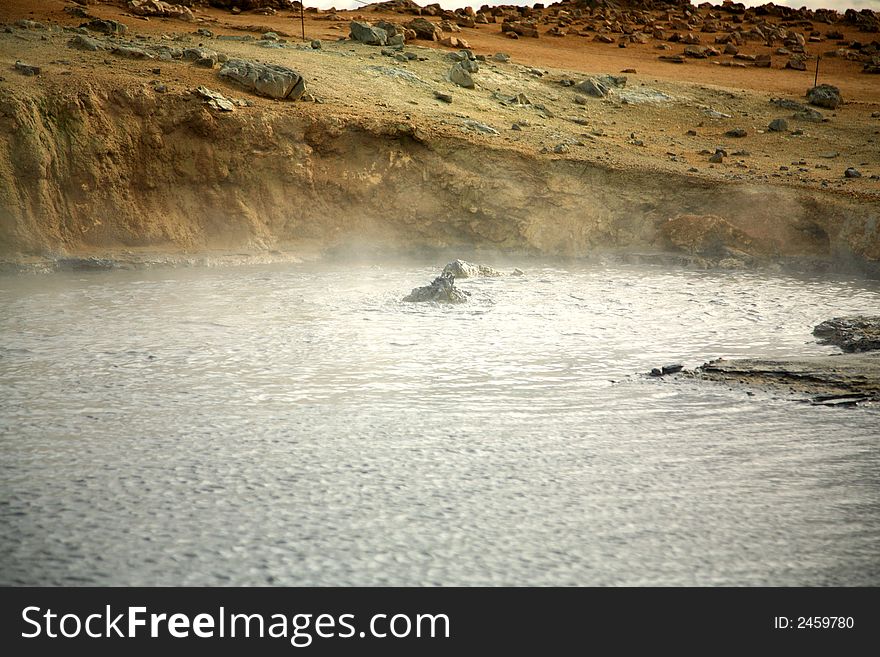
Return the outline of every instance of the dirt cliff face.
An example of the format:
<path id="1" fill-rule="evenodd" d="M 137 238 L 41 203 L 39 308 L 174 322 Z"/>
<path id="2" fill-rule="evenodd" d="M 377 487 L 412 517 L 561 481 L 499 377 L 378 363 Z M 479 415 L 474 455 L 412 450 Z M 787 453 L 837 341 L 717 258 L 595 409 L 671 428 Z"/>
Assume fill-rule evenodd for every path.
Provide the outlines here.
<path id="1" fill-rule="evenodd" d="M 0 109 L 5 140 L 0 151 L 2 214 L 0 246 L 4 254 L 88 253 L 137 247 L 197 250 L 203 248 L 297 248 L 297 244 L 333 245 L 362 239 L 387 243 L 390 248 L 486 246 L 545 254 L 583 255 L 597 249 L 680 249 L 696 255 L 718 255 L 692 246 L 718 217 L 676 222 L 672 240 L 663 225 L 679 214 L 717 215 L 735 229 L 727 247 L 755 256 L 802 257 L 832 260 L 839 266 L 874 270 L 880 257 L 876 204 L 853 202 L 837 195 L 753 185 L 711 183 L 645 171 L 622 171 L 563 159 L 545 160 L 448 136 L 436 137 L 406 123 L 377 123 L 313 112 L 258 112 L 227 114 L 212 113 L 194 94 L 170 97 L 147 88 L 91 88 L 74 95 L 3 99 Z"/>

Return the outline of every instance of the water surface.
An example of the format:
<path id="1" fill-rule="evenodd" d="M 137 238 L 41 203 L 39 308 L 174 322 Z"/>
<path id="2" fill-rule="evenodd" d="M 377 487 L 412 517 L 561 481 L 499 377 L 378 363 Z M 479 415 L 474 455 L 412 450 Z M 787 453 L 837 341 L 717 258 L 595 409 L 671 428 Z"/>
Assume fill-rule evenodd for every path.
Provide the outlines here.
<path id="1" fill-rule="evenodd" d="M 564 263 L 514 262 L 527 276 L 461 282 L 473 295 L 466 305 L 446 307 L 399 302 L 411 288 L 428 282 L 442 265 L 287 265 L 2 277 L 0 286 L 0 584 L 571 585 L 880 585 L 880 415 L 876 410 L 815 407 L 719 384 L 647 379 L 634 374 L 675 360 L 693 366 L 718 356 L 784 357 L 835 352 L 812 341 L 811 326 L 836 314 L 880 311 L 880 285 L 871 282 Z"/>

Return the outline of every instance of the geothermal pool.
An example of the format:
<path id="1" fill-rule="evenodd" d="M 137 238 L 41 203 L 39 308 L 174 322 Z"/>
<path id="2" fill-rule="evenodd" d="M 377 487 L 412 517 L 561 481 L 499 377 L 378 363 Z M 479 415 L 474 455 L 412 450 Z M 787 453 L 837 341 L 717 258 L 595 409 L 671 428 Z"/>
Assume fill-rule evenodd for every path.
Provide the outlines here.
<path id="1" fill-rule="evenodd" d="M 880 585 L 880 414 L 876 409 L 809 406 L 763 392 L 705 382 L 649 379 L 636 374 L 672 361 L 694 366 L 717 356 L 785 357 L 836 352 L 813 343 L 811 326 L 834 315 L 880 311 L 878 282 L 563 262 L 516 261 L 492 263 L 506 270 L 521 266 L 526 276 L 459 281 L 473 296 L 459 307 L 401 303 L 411 288 L 428 283 L 444 262 L 381 265 L 335 263 L 0 276 L 0 584 L 107 585 Z"/>

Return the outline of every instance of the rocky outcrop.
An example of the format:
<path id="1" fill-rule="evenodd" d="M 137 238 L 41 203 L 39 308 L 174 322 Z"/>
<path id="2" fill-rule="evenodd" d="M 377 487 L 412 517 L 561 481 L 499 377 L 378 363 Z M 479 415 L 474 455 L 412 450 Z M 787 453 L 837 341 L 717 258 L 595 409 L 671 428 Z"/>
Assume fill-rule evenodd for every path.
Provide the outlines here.
<path id="1" fill-rule="evenodd" d="M 791 395 L 801 399 L 805 396 L 815 404 L 842 406 L 852 406 L 863 403 L 880 401 L 880 351 L 867 354 L 851 354 L 831 356 L 807 357 L 785 361 L 758 359 L 714 360 L 687 374 L 699 379 L 741 384 L 775 393 Z"/>
<path id="2" fill-rule="evenodd" d="M 448 303 L 464 303 L 470 295 L 469 292 L 461 290 L 454 285 L 455 277 L 451 274 L 444 272 L 433 280 L 429 285 L 413 289 L 412 292 L 403 299 L 404 302 L 425 302 Z"/>
<path id="3" fill-rule="evenodd" d="M 764 254 L 769 251 L 766 244 L 761 244 L 754 238 L 722 217 L 711 215 L 679 215 L 661 224 L 660 233 L 668 248 L 684 251 L 689 254 L 715 258 L 722 258 L 732 256 L 752 256 Z"/>
<path id="4" fill-rule="evenodd" d="M 848 317 L 838 317 L 822 322 L 814 328 L 813 335 L 818 338 L 820 343 L 839 346 L 844 352 L 861 352 L 875 350 L 880 350 L 880 316 L 850 316 Z"/>
<path id="5" fill-rule="evenodd" d="M 499 271 L 486 265 L 475 264 L 457 259 L 445 265 L 441 275 L 448 275 L 457 278 L 496 277 L 504 275 Z"/>

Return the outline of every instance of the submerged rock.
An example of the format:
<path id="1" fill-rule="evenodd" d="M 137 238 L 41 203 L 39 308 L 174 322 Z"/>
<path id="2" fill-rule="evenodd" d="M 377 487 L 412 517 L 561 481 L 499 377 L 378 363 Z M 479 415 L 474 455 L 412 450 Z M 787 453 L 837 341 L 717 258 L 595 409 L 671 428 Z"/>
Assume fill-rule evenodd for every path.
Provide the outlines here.
<path id="1" fill-rule="evenodd" d="M 880 316 L 850 316 L 830 319 L 819 324 L 813 329 L 813 335 L 818 338 L 820 343 L 836 345 L 846 352 L 862 352 L 880 349 Z"/>
<path id="2" fill-rule="evenodd" d="M 459 259 L 456 259 L 445 266 L 441 275 L 445 276 L 447 275 L 456 278 L 495 277 L 503 276 L 501 272 L 491 267 L 484 265 L 470 263 Z"/>
<path id="3" fill-rule="evenodd" d="M 411 293 L 402 300 L 408 302 L 462 303 L 466 301 L 470 293 L 459 289 L 454 285 L 455 277 L 445 272 L 433 280 L 431 284 L 422 287 L 414 288 Z"/>

